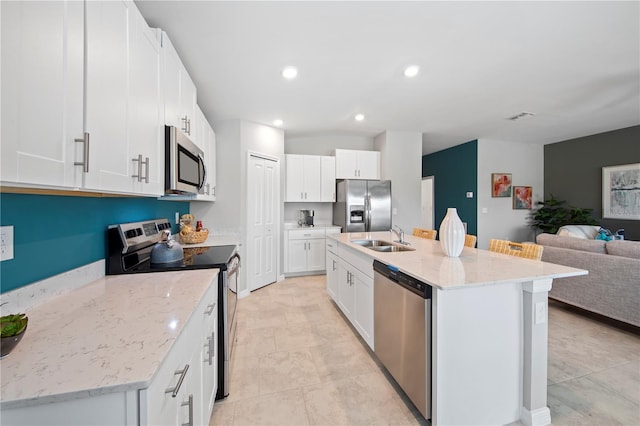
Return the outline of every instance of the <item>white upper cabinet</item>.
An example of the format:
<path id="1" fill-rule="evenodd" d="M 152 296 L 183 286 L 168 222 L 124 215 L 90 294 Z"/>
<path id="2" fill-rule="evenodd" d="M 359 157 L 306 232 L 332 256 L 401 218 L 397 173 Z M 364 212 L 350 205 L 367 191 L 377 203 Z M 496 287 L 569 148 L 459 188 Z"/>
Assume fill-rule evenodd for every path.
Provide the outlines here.
<path id="1" fill-rule="evenodd" d="M 162 138 L 164 134 L 161 124 L 162 95 L 161 88 L 161 48 L 154 35 L 133 3 L 128 1 L 86 2 L 87 47 L 86 70 L 86 131 L 89 135 L 89 166 L 85 176 L 84 188 L 111 192 L 162 195 L 164 182 Z"/>
<path id="2" fill-rule="evenodd" d="M 216 137 L 214 131 L 201 110 L 199 106 L 196 105 L 195 119 L 192 126 L 192 140 L 203 152 L 205 160 L 205 181 L 203 189 L 204 193 L 195 195 L 181 196 L 180 199 L 195 201 L 215 201 L 216 177 Z M 178 198 L 172 195 L 167 198 L 169 200 Z"/>
<path id="3" fill-rule="evenodd" d="M 323 156 L 304 155 L 286 154 L 286 191 L 285 202 L 331 202 L 335 201 L 335 157 Z"/>
<path id="4" fill-rule="evenodd" d="M 335 149 L 336 167 L 336 179 L 367 179 L 376 180 L 380 179 L 380 153 L 377 151 L 367 151 L 351 150 Z"/>
<path id="5" fill-rule="evenodd" d="M 286 154 L 285 158 L 286 162 L 286 196 L 285 201 L 291 202 L 295 201 L 310 202 L 320 201 L 321 189 L 321 161 L 319 156 Z"/>
<path id="6" fill-rule="evenodd" d="M 84 188 L 95 190 L 108 190 L 118 192 L 132 191 L 133 182 L 131 177 L 132 167 L 129 157 L 128 118 L 128 85 L 130 29 L 130 8 L 132 4 L 120 1 L 112 2 L 86 2 L 86 35 L 87 51 L 85 80 L 86 78 L 86 132 L 90 134 L 86 149 L 89 151 L 87 168 L 84 177 Z"/>
<path id="7" fill-rule="evenodd" d="M 164 193 L 164 128 L 163 119 L 164 113 L 162 83 L 161 79 L 162 71 L 162 54 L 160 42 L 156 39 L 154 31 L 147 24 L 140 13 L 134 9 L 133 14 L 134 30 L 131 37 L 132 42 L 130 67 L 129 126 L 129 160 L 133 166 L 134 192 L 156 195 Z"/>
<path id="8" fill-rule="evenodd" d="M 160 195 L 164 188 L 161 65 L 161 47 L 132 1 L 88 2 L 2 2 L 2 182 L 42 187 L 71 188 L 118 193 Z"/>
<path id="9" fill-rule="evenodd" d="M 207 123 L 207 128 L 209 136 L 209 148 L 207 162 L 209 166 L 207 173 L 207 182 L 205 186 L 205 190 L 206 194 L 210 199 L 211 201 L 215 201 L 216 194 L 217 174 L 217 166 L 216 139 L 216 135 L 212 127 Z"/>
<path id="10" fill-rule="evenodd" d="M 329 156 L 321 156 L 321 201 L 326 202 L 335 202 L 336 178 L 336 166 L 335 157 Z"/>
<path id="11" fill-rule="evenodd" d="M 38 2 L 4 2 L 0 3 L 1 27 L 1 156 L 0 179 L 3 183 L 45 185 L 64 187 L 79 186 L 82 173 L 82 166 L 74 166 L 74 162 L 82 160 L 74 157 L 76 147 L 75 138 L 83 138 L 83 62 L 84 32 L 83 3 L 74 1 Z"/>
<path id="12" fill-rule="evenodd" d="M 179 56 L 166 33 L 162 31 L 162 46 L 164 58 L 164 75 L 165 107 L 165 123 L 179 128 L 193 140 L 196 132 L 196 125 L 197 98 L 195 85 L 190 77 Z"/>

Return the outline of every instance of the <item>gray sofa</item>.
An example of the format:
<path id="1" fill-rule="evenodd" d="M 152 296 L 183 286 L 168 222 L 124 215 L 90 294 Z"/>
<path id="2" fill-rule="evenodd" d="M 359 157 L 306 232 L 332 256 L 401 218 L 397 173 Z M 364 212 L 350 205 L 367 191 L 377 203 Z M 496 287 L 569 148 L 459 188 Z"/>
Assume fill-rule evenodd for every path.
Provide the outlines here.
<path id="1" fill-rule="evenodd" d="M 589 275 L 583 276 L 554 279 L 549 297 L 608 317 L 640 327 L 640 241 L 608 241 L 585 239 L 543 233 L 536 237 L 536 242 L 544 246 L 542 261 L 589 270 Z"/>

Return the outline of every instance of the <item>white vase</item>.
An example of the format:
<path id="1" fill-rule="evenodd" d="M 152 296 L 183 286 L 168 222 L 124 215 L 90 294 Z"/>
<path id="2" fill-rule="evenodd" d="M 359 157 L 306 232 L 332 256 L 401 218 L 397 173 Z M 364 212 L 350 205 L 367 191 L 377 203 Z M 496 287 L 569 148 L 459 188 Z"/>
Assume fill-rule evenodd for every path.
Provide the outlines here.
<path id="1" fill-rule="evenodd" d="M 459 257 L 464 247 L 465 235 L 464 225 L 458 215 L 456 208 L 448 208 L 447 213 L 440 226 L 439 231 L 439 237 L 441 246 L 443 251 L 447 256 L 454 257 Z"/>

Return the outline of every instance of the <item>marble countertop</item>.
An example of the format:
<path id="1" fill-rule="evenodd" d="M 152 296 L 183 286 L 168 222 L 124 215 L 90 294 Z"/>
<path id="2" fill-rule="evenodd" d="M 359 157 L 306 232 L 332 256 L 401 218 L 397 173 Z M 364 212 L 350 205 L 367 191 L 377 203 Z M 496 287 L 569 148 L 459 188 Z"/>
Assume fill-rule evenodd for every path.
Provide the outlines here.
<path id="1" fill-rule="evenodd" d="M 350 242 L 357 239 L 376 239 L 391 242 L 397 239 L 397 235 L 386 232 L 329 234 L 326 238 L 333 238 L 342 243 L 383 263 L 397 266 L 400 271 L 442 290 L 455 289 L 512 282 L 518 282 L 583 275 L 588 274 L 586 270 L 539 261 L 520 258 L 479 249 L 465 247 L 459 258 L 447 257 L 442 250 L 439 241 L 420 238 L 406 234 L 405 239 L 415 251 L 393 252 L 385 253 L 372 250 Z"/>
<path id="2" fill-rule="evenodd" d="M 218 273 L 218 269 L 120 275 L 101 278 L 77 289 L 55 297 L 27 311 L 29 323 L 25 336 L 15 349 L 0 362 L 1 379 L 0 396 L 0 408 L 7 409 L 107 393 L 147 388 L 173 344 Z"/>

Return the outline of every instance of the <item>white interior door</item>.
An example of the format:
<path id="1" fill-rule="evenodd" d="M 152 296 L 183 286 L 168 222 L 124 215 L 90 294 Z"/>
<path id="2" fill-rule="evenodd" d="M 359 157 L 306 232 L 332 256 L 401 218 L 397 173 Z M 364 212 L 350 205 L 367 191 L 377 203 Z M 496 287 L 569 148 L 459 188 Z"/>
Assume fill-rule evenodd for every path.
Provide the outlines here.
<path id="1" fill-rule="evenodd" d="M 277 280 L 277 240 L 279 167 L 278 161 L 263 158 L 251 155 L 249 159 L 248 170 L 248 202 L 247 265 L 248 290 L 253 291 Z"/>
<path id="2" fill-rule="evenodd" d="M 434 224 L 434 188 L 433 183 L 434 177 L 430 176 L 422 179 L 421 188 L 421 227 L 425 229 L 435 229 Z"/>

